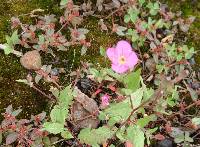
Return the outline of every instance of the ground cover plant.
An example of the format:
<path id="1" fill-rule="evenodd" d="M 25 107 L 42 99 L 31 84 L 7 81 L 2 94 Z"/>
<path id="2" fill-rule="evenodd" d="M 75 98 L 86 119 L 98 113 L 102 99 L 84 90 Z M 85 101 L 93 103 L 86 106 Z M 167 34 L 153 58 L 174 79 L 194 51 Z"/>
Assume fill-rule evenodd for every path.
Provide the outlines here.
<path id="1" fill-rule="evenodd" d="M 200 114 L 199 110 L 200 100 L 199 101 L 200 86 L 199 79 L 200 75 L 199 71 L 193 70 L 193 56 L 199 52 L 191 46 L 187 46 L 184 40 L 178 36 L 188 32 L 190 25 L 196 20 L 193 16 L 183 19 L 180 14 L 171 12 L 168 6 L 157 1 L 135 0 L 114 0 L 110 1 L 102 0 L 81 2 L 77 2 L 70 0 L 61 0 L 60 4 L 60 8 L 63 12 L 61 16 L 57 16 L 53 14 L 43 15 L 43 9 L 37 9 L 18 17 L 12 17 L 11 22 L 12 34 L 6 36 L 6 43 L 0 45 L 0 47 L 6 55 L 14 54 L 18 57 L 22 66 L 28 70 L 27 76 L 23 79 L 16 79 L 16 82 L 23 83 L 32 88 L 47 98 L 51 111 L 47 113 L 43 112 L 35 116 L 31 116 L 31 120 L 25 119 L 17 119 L 16 117 L 21 111 L 21 109 L 13 110 L 12 105 L 8 106 L 3 114 L 4 119 L 1 123 L 0 140 L 3 146 L 13 145 L 18 146 L 100 146 L 107 147 L 122 146 L 131 147 L 154 146 L 171 146 L 175 145 L 184 146 L 199 145 L 200 135 Z M 56 59 L 60 52 L 69 52 L 73 48 L 80 47 L 79 51 L 75 50 L 68 56 L 74 56 L 74 54 L 78 54 L 84 58 L 92 44 L 88 34 L 90 30 L 85 28 L 82 24 L 85 18 L 89 18 L 94 17 L 98 19 L 98 24 L 100 29 L 109 35 L 114 34 L 118 36 L 119 40 L 109 46 L 99 46 L 98 50 L 102 60 L 99 64 L 86 62 L 82 62 L 78 68 L 65 71 L 61 68 L 54 68 L 56 61 L 49 64 L 43 64 L 46 56 L 50 56 Z M 32 18 L 32 24 L 25 24 L 19 17 L 28 16 Z M 67 77 L 67 84 L 61 84 L 63 83 L 63 77 Z M 74 64 L 76 59 L 75 57 L 70 64 Z"/>

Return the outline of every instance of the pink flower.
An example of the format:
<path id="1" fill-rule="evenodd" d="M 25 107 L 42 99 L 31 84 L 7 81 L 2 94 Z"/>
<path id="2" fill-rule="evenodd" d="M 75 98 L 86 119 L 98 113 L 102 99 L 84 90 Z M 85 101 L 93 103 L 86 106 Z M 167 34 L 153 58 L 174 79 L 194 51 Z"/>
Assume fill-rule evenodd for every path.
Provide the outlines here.
<path id="1" fill-rule="evenodd" d="M 118 42 L 116 47 L 114 48 L 108 48 L 106 52 L 107 55 L 110 60 L 111 60 L 112 64 L 112 68 L 115 72 L 120 73 L 124 73 L 128 71 L 129 69 L 133 69 L 136 64 L 137 64 L 138 60 L 138 58 L 136 54 L 132 49 L 131 45 L 126 41 L 123 40 Z"/>
<path id="2" fill-rule="evenodd" d="M 109 96 L 106 94 L 101 97 L 102 105 L 103 107 L 104 105 L 104 107 L 109 105 Z"/>

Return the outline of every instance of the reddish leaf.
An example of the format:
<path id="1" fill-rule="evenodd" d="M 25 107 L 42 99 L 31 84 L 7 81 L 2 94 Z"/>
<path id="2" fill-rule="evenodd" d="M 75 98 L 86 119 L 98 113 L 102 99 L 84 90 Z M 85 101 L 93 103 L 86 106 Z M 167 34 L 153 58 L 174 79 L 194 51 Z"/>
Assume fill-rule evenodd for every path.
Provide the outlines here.
<path id="1" fill-rule="evenodd" d="M 109 89 L 115 92 L 116 91 L 116 87 L 112 86 L 114 85 L 109 85 Z"/>
<path id="2" fill-rule="evenodd" d="M 13 110 L 13 109 L 12 105 L 9 105 L 6 109 L 6 113 L 9 114 L 11 114 Z"/>
<path id="3" fill-rule="evenodd" d="M 46 112 L 43 112 L 41 113 L 37 115 L 36 115 L 39 119 L 39 121 L 43 121 L 44 120 L 46 116 Z"/>
<path id="4" fill-rule="evenodd" d="M 161 134 L 157 134 L 153 137 L 157 140 L 161 140 L 160 141 L 165 139 L 165 137 Z"/>
<path id="5" fill-rule="evenodd" d="M 168 122 L 165 126 L 165 129 L 167 133 L 173 132 L 172 131 L 171 124 L 169 123 Z"/>
<path id="6" fill-rule="evenodd" d="M 95 96 L 101 92 L 102 90 L 101 89 L 97 89 L 94 94 Z"/>
<path id="7" fill-rule="evenodd" d="M 134 147 L 130 141 L 126 141 L 125 146 L 126 147 Z"/>

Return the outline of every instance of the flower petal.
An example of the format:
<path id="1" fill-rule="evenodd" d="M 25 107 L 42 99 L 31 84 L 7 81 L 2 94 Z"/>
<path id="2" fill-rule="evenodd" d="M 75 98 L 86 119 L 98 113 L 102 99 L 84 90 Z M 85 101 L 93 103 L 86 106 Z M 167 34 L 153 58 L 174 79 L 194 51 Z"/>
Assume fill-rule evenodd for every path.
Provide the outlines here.
<path id="1" fill-rule="evenodd" d="M 108 106 L 109 104 L 109 97 L 106 93 L 105 95 L 101 97 L 102 101 L 102 106 Z"/>
<path id="2" fill-rule="evenodd" d="M 113 64 L 112 65 L 112 69 L 117 73 L 121 73 L 119 74 L 124 73 L 127 71 L 128 71 L 129 67 L 127 65 Z"/>
<path id="3" fill-rule="evenodd" d="M 118 61 L 118 59 L 116 55 L 116 49 L 114 48 L 108 48 L 106 51 L 106 53 L 108 57 L 111 61 L 113 63 L 117 63 Z"/>
<path id="4" fill-rule="evenodd" d="M 138 62 L 138 58 L 135 52 L 133 52 L 127 57 L 126 61 L 127 59 L 126 63 L 126 67 L 127 66 L 130 68 L 134 68 L 134 67 Z"/>
<path id="5" fill-rule="evenodd" d="M 131 53 L 132 52 L 132 48 L 130 44 L 131 43 L 126 42 L 128 41 L 122 40 L 118 42 L 116 48 L 116 50 L 118 57 L 122 55 L 127 55 Z"/>

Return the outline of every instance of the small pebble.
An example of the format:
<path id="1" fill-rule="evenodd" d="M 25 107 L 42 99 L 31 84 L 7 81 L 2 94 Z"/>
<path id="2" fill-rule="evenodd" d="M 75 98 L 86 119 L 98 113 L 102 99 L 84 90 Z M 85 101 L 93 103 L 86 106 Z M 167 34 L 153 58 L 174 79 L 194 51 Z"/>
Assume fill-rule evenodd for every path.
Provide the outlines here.
<path id="1" fill-rule="evenodd" d="M 173 147 L 173 142 L 172 141 L 168 139 L 165 139 L 163 140 L 159 142 L 158 141 L 158 146 L 156 147 Z"/>
<path id="2" fill-rule="evenodd" d="M 196 63 L 194 58 L 191 58 L 189 61 L 189 62 L 191 65 L 195 65 Z"/>
<path id="3" fill-rule="evenodd" d="M 192 81 L 191 86 L 193 89 L 197 89 L 200 88 L 200 83 L 198 82 L 193 82 Z"/>
<path id="4" fill-rule="evenodd" d="M 154 60 L 155 59 L 150 58 L 146 60 L 145 65 L 147 69 L 151 72 L 155 71 L 156 69 L 156 64 Z"/>
<path id="5" fill-rule="evenodd" d="M 56 76 L 59 74 L 59 70 L 57 68 L 53 68 L 50 73 L 51 75 Z"/>
<path id="6" fill-rule="evenodd" d="M 34 51 L 29 51 L 24 54 L 20 59 L 20 63 L 27 69 L 32 70 L 38 70 L 42 67 L 41 58 L 41 57 L 38 51 L 36 50 L 32 50 Z"/>

